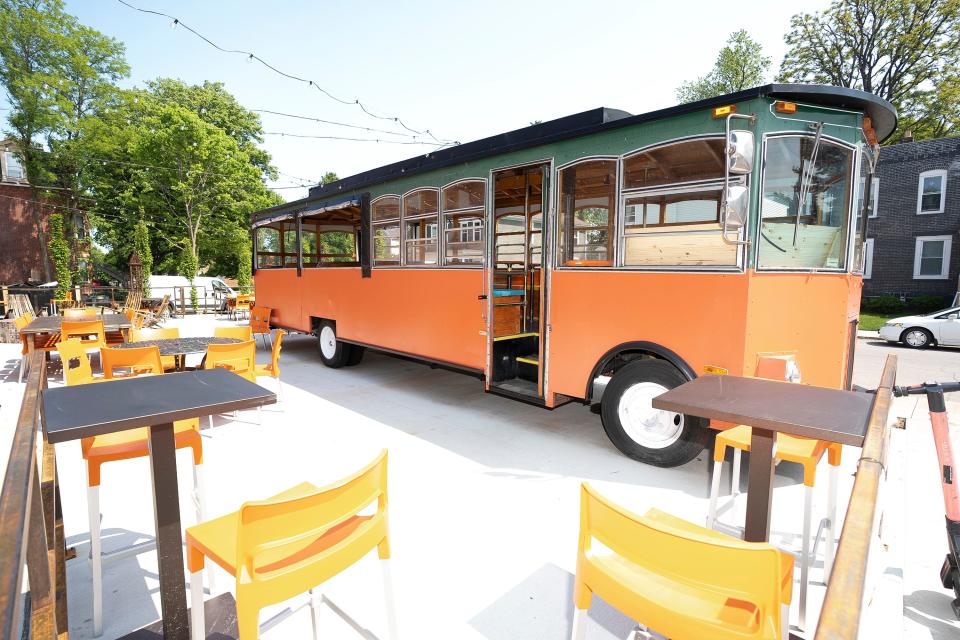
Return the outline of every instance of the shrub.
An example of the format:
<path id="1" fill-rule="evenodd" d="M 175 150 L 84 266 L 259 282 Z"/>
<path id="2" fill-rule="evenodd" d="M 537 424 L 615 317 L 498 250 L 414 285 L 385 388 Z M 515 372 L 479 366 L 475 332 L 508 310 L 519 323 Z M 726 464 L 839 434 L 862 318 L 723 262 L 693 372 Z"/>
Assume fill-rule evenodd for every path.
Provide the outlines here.
<path id="1" fill-rule="evenodd" d="M 948 307 L 948 302 L 943 296 L 925 295 L 912 298 L 909 302 L 909 307 L 919 313 L 929 313 Z"/>
<path id="2" fill-rule="evenodd" d="M 896 296 L 879 296 L 874 298 L 864 299 L 861 304 L 861 312 L 868 312 L 886 314 L 896 314 L 906 310 L 906 304 Z"/>

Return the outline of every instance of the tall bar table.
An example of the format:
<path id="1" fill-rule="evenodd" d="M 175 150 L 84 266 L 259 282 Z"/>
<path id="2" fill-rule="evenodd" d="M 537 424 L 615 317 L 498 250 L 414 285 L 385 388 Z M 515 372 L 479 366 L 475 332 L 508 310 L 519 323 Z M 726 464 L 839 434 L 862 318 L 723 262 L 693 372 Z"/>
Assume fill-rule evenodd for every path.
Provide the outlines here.
<path id="1" fill-rule="evenodd" d="M 766 542 L 769 538 L 771 502 L 774 472 L 773 450 L 776 432 L 861 447 L 875 396 L 871 394 L 727 375 L 705 375 L 679 386 L 653 399 L 652 404 L 654 408 L 738 424 L 744 424 L 752 427 L 747 504 L 744 540 L 754 542 Z"/>
<path id="2" fill-rule="evenodd" d="M 185 584 L 173 422 L 276 403 L 275 394 L 225 369 L 208 369 L 188 372 L 120 379 L 104 383 L 45 389 L 42 394 L 41 411 L 42 424 L 48 441 L 53 444 L 142 427 L 150 426 L 150 459 L 153 485 L 163 633 L 166 639 L 189 640 Z"/>

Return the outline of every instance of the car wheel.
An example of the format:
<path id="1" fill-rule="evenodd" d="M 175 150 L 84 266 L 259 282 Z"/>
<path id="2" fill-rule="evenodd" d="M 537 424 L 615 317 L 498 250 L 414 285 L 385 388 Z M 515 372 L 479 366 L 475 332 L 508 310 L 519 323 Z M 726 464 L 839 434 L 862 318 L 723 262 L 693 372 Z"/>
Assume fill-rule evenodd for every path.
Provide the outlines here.
<path id="1" fill-rule="evenodd" d="M 335 325 L 331 322 L 325 321 L 320 325 L 317 335 L 317 347 L 321 360 L 325 366 L 332 368 L 339 368 L 346 365 L 350 357 L 351 345 L 338 340 L 336 336 Z"/>
<path id="2" fill-rule="evenodd" d="M 653 398 L 686 382 L 687 378 L 669 363 L 659 360 L 635 360 L 617 371 L 606 388 L 601 400 L 601 416 L 604 429 L 612 443 L 623 453 L 633 459 L 660 467 L 672 467 L 682 465 L 696 458 L 708 443 L 711 432 L 702 418 L 655 409 L 651 403 Z"/>
<path id="3" fill-rule="evenodd" d="M 933 336 L 928 330 L 918 327 L 912 327 L 904 331 L 901 335 L 901 342 L 906 346 L 910 348 L 920 349 L 925 348 L 931 345 L 933 341 Z"/>

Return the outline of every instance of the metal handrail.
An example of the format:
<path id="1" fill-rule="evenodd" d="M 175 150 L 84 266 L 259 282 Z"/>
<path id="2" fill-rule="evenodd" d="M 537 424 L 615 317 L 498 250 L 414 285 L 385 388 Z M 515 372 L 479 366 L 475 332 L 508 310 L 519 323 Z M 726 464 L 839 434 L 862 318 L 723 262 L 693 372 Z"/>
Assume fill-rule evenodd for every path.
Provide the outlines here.
<path id="1" fill-rule="evenodd" d="M 62 529 L 57 535 L 55 469 L 45 468 L 42 472 L 37 462 L 37 441 L 39 430 L 39 406 L 41 390 L 46 387 L 46 364 L 43 352 L 35 352 L 30 359 L 30 369 L 0 494 L 0 638 L 53 638 L 66 629 L 65 599 L 57 598 L 63 585 Z M 26 568 L 30 591 L 28 600 L 23 591 L 24 568 Z M 44 459 L 52 464 L 53 456 L 47 456 L 49 445 L 44 442 Z M 55 543 L 47 544 L 50 539 L 60 543 L 60 549 Z M 63 608 L 58 612 L 58 601 Z"/>
<path id="2" fill-rule="evenodd" d="M 871 543 L 879 517 L 877 502 L 881 479 L 886 470 L 889 433 L 888 419 L 896 376 L 897 357 L 890 355 L 886 360 L 871 412 L 852 491 L 816 634 L 816 640 L 855 640 L 858 636 L 867 585 L 867 569 Z"/>

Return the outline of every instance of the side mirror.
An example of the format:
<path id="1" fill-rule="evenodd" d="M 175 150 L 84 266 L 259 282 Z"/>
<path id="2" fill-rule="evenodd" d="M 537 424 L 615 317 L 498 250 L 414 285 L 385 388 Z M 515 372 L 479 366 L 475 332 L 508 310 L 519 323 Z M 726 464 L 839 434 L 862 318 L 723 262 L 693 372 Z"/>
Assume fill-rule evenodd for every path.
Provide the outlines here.
<path id="1" fill-rule="evenodd" d="M 960 314 L 956 313 L 952 313 L 947 316 L 947 319 L 952 320 L 957 320 L 960 315 Z"/>
<path id="2" fill-rule="evenodd" d="M 747 174 L 752 171 L 754 163 L 754 155 L 755 141 L 753 132 L 745 130 L 733 130 L 729 134 L 727 153 L 728 170 L 730 174 L 739 175 Z"/>
<path id="3" fill-rule="evenodd" d="M 747 224 L 749 207 L 749 190 L 746 186 L 740 185 L 731 185 L 727 188 L 726 195 L 726 205 L 723 224 L 725 229 L 738 230 Z"/>

